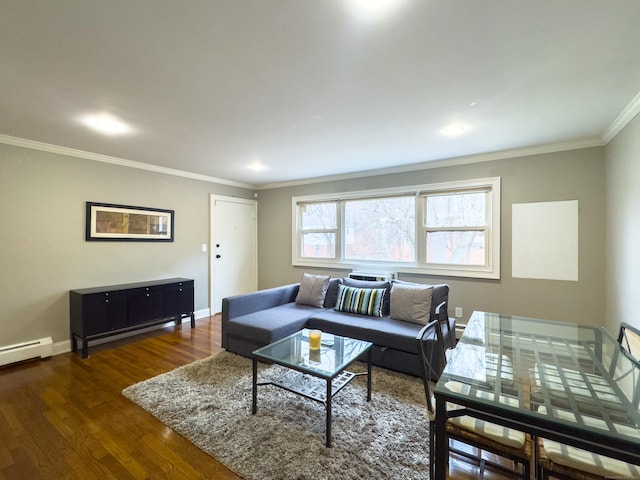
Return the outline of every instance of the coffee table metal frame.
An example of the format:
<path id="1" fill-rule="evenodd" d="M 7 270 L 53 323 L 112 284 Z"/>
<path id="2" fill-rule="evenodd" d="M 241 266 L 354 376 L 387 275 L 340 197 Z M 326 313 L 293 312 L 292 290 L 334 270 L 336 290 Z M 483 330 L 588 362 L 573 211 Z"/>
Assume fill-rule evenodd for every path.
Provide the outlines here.
<path id="1" fill-rule="evenodd" d="M 323 358 L 323 353 L 334 353 L 334 359 L 339 360 L 332 363 L 323 361 L 318 362 L 310 361 L 310 357 L 315 353 L 308 348 L 308 329 L 303 330 L 252 352 L 253 375 L 252 390 L 252 415 L 257 413 L 257 391 L 259 386 L 272 385 L 326 405 L 326 447 L 331 447 L 332 398 L 356 376 L 367 375 L 367 402 L 371 401 L 371 375 L 372 343 L 335 335 L 322 334 L 324 338 L 329 337 L 329 342 L 323 339 L 321 349 L 316 354 Z M 258 361 L 278 364 L 289 370 L 274 382 L 258 382 Z M 353 373 L 345 370 L 366 352 L 367 372 Z M 338 352 L 338 346 L 346 343 L 352 347 L 348 352 Z M 282 354 L 273 354 L 279 347 Z M 325 381 L 324 385 L 317 380 Z M 336 352 L 326 352 L 332 349 Z M 290 353 L 297 352 L 296 356 Z"/>

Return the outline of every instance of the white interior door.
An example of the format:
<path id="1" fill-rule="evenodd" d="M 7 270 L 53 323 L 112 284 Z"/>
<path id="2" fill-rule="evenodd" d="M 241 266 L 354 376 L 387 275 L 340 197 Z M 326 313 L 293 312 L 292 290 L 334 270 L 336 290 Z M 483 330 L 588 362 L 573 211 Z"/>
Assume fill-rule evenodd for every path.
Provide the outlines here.
<path id="1" fill-rule="evenodd" d="M 251 292 L 257 290 L 257 202 L 252 200 L 211 195 L 211 246 L 210 250 L 211 264 L 211 284 L 212 314 L 221 311 L 222 299 L 228 296 Z"/>

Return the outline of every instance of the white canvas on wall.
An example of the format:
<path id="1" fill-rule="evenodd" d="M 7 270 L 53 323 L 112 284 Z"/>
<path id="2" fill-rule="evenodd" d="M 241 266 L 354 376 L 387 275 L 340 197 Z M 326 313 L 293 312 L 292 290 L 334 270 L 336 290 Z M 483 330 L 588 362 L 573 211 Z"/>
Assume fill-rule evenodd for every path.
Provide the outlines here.
<path id="1" fill-rule="evenodd" d="M 578 281 L 578 200 L 516 204 L 512 204 L 512 277 L 574 281 Z"/>

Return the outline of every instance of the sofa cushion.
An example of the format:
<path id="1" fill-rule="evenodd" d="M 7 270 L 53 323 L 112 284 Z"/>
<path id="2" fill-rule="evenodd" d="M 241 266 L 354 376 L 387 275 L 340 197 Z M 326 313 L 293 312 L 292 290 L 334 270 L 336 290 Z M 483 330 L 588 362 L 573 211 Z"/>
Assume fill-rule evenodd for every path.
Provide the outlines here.
<path id="1" fill-rule="evenodd" d="M 390 310 L 390 317 L 397 320 L 407 321 L 423 325 L 429 324 L 430 318 L 433 287 L 428 285 L 410 285 L 395 283 L 391 287 Z"/>
<path id="2" fill-rule="evenodd" d="M 304 328 L 310 316 L 322 311 L 318 308 L 292 302 L 245 315 L 228 320 L 226 330 L 226 335 L 251 339 L 262 345 L 266 345 L 298 331 Z"/>
<path id="3" fill-rule="evenodd" d="M 382 308 L 382 316 L 388 316 L 390 312 L 390 305 L 389 303 L 391 287 L 391 283 L 387 281 L 376 281 L 358 280 L 346 277 L 342 281 L 343 285 L 352 287 L 365 288 L 383 288 L 386 290 Z"/>
<path id="4" fill-rule="evenodd" d="M 308 327 L 334 334 L 369 341 L 379 346 L 391 348 L 411 353 L 417 354 L 417 346 L 416 337 L 422 326 L 417 324 L 393 319 L 388 317 L 373 318 L 367 316 L 333 310 L 323 310 L 314 314 L 309 318 Z"/>
<path id="5" fill-rule="evenodd" d="M 336 304 L 335 309 L 339 311 L 378 317 L 382 317 L 382 305 L 385 294 L 385 288 L 373 289 L 350 287 L 340 284 L 338 298 Z"/>
<path id="6" fill-rule="evenodd" d="M 296 303 L 321 308 L 323 307 L 330 279 L 330 276 L 315 275 L 304 273 L 300 284 L 298 293 L 296 297 Z"/>

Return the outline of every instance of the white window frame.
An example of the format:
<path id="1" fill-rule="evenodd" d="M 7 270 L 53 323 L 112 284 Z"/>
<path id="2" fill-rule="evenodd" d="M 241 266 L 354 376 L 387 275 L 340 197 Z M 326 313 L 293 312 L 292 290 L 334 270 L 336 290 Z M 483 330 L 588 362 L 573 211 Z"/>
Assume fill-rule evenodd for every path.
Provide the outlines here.
<path id="1" fill-rule="evenodd" d="M 304 267 L 380 271 L 428 275 L 496 279 L 500 279 L 501 186 L 501 177 L 486 178 L 373 190 L 292 197 L 292 265 Z M 401 263 L 377 261 L 356 262 L 344 260 L 344 238 L 343 200 L 362 199 L 413 194 L 416 198 L 416 261 L 412 263 Z M 486 234 L 486 243 L 487 261 L 485 265 L 426 264 L 426 228 L 424 224 L 425 197 L 431 194 L 474 191 L 484 190 L 488 191 L 486 217 L 487 221 Z M 307 203 L 338 201 L 336 243 L 337 259 L 310 258 L 301 256 L 300 213 L 298 206 Z"/>

